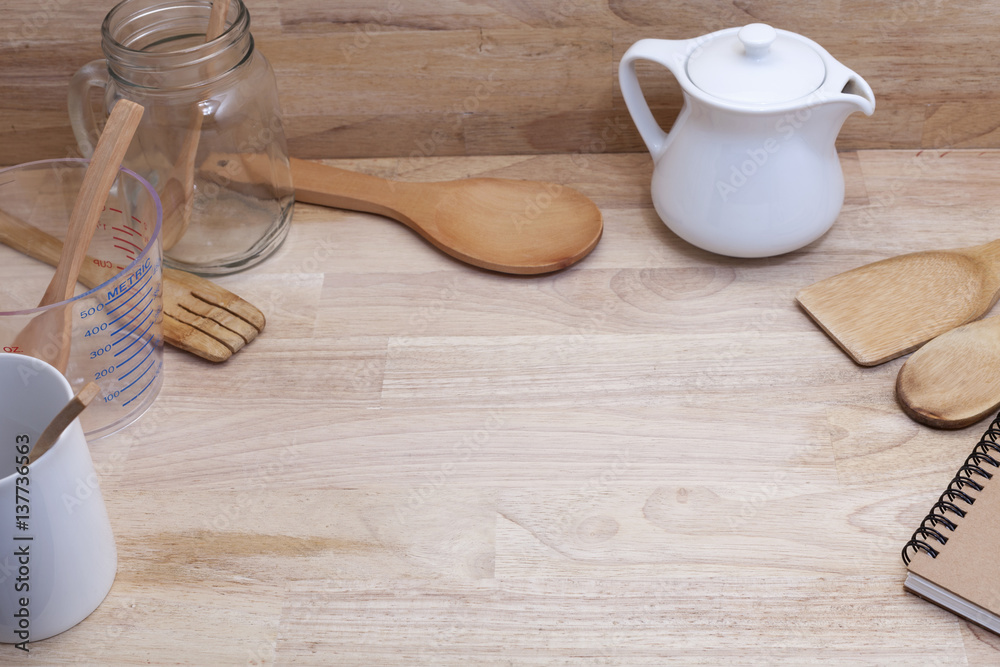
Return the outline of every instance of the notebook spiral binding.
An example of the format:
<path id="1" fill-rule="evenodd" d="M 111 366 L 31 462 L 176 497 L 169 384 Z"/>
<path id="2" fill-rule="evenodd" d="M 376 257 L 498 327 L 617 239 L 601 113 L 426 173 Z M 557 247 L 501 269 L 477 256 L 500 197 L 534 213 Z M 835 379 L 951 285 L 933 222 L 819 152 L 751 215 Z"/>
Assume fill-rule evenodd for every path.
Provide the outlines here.
<path id="1" fill-rule="evenodd" d="M 967 511 L 955 503 L 960 501 L 969 507 L 975 503 L 975 496 L 970 494 L 966 489 L 978 492 L 984 488 L 981 482 L 976 479 L 989 480 L 994 475 L 983 468 L 984 464 L 1000 469 L 1000 414 L 997 415 L 942 494 L 903 548 L 902 557 L 904 564 L 909 565 L 911 558 L 910 551 L 916 553 L 921 551 L 935 559 L 939 554 L 940 545 L 947 544 L 948 538 L 943 531 L 954 532 L 958 527 L 957 521 L 947 515 L 951 514 L 960 519 L 965 517 Z"/>

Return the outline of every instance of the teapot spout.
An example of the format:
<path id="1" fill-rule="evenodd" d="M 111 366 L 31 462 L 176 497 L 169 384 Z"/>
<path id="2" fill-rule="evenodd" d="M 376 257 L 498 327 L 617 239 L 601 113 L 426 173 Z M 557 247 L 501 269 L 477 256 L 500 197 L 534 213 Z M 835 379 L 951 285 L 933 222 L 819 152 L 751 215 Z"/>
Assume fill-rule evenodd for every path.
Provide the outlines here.
<path id="1" fill-rule="evenodd" d="M 831 73 L 821 89 L 822 102 L 834 102 L 838 106 L 845 106 L 850 109 L 845 116 L 859 110 L 869 117 L 873 114 L 875 107 L 875 99 L 872 89 L 865 80 L 853 71 L 834 61 L 837 66 Z"/>
<path id="2" fill-rule="evenodd" d="M 873 114 L 875 107 L 875 98 L 872 90 L 865 80 L 856 74 L 852 72 L 852 76 L 847 81 L 842 88 L 840 94 L 844 96 L 843 101 L 854 105 L 856 111 L 860 111 L 869 117 Z"/>

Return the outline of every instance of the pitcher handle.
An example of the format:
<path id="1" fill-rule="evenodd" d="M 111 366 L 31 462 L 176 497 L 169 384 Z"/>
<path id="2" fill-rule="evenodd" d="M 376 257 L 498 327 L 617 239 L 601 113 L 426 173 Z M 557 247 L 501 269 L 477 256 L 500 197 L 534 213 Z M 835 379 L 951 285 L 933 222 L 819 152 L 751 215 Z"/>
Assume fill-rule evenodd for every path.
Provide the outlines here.
<path id="1" fill-rule="evenodd" d="M 108 82 L 108 74 L 105 60 L 101 59 L 88 63 L 79 69 L 71 78 L 68 91 L 68 110 L 72 129 L 82 156 L 89 159 L 93 153 L 96 142 L 100 135 L 90 99 L 90 92 L 92 88 L 98 87 L 106 90 Z"/>
<path id="2" fill-rule="evenodd" d="M 684 67 L 688 52 L 692 46 L 691 40 L 642 39 L 633 44 L 626 52 L 619 64 L 619 82 L 625 103 L 644 143 L 655 161 L 666 147 L 670 135 L 662 129 L 653 116 L 641 90 L 635 70 L 635 60 L 648 60 L 666 67 L 680 80 L 685 76 Z"/>

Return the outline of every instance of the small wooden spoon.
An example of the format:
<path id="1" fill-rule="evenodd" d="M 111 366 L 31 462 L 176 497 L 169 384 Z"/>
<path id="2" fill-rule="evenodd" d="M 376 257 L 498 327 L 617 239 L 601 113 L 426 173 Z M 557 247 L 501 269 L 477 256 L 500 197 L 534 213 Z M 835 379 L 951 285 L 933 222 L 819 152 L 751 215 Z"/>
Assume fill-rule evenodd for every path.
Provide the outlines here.
<path id="1" fill-rule="evenodd" d="M 100 392 L 99 386 L 92 381 L 86 384 L 57 414 L 42 432 L 31 451 L 31 462 L 36 461 L 56 443 L 61 435 L 73 420 L 77 418 L 89 404 Z"/>
<path id="2" fill-rule="evenodd" d="M 932 340 L 912 355 L 901 368 L 897 376 L 896 389 L 897 398 L 905 413 L 916 421 L 936 428 L 953 429 L 965 427 L 977 422 L 1000 408 L 1000 316 L 995 316 L 959 327 Z"/>
<path id="3" fill-rule="evenodd" d="M 119 172 L 122 160 L 143 114 L 143 106 L 122 98 L 115 104 L 88 166 L 70 217 L 61 255 L 55 272 L 39 304 L 41 308 L 72 298 L 81 268 L 111 187 Z M 72 328 L 71 313 L 69 307 L 48 311 L 32 319 L 16 338 L 14 343 L 23 353 L 45 360 L 64 373 L 68 363 Z"/>
<path id="4" fill-rule="evenodd" d="M 562 185 L 535 181 L 488 178 L 474 178 L 440 182 L 409 182 L 393 181 L 304 160 L 290 158 L 296 201 L 381 215 L 402 222 L 443 252 L 469 264 L 504 273 L 519 274 L 541 274 L 565 268 L 585 257 L 599 242 L 603 230 L 602 213 L 592 201 L 574 189 Z M 208 156 L 200 168 L 205 178 L 215 178 L 228 184 L 268 182 L 269 158 L 259 155 L 215 155 Z"/>
<path id="5" fill-rule="evenodd" d="M 994 305 L 1000 295 L 1000 239 L 983 245 L 960 249 L 917 252 L 880 261 L 823 280 L 801 290 L 797 296 L 798 302 L 809 315 L 857 363 L 864 366 L 877 365 L 912 351 L 924 343 L 951 329 L 981 317 Z"/>

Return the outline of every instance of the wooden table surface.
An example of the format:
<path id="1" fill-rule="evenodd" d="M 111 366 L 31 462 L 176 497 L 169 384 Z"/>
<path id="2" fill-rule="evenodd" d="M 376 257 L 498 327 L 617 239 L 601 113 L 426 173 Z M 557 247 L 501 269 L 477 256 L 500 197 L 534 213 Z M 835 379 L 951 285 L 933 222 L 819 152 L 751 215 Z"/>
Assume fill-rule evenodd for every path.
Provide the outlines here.
<path id="1" fill-rule="evenodd" d="M 39 664 L 638 665 L 746 663 L 997 664 L 1000 639 L 904 592 L 900 549 L 981 434 L 986 422 L 955 432 L 935 431 L 908 420 L 895 404 L 893 386 L 902 358 L 872 369 L 855 366 L 793 303 L 796 289 L 854 266 L 904 252 L 978 244 L 998 237 L 1000 151 L 870 151 L 841 154 L 847 182 L 846 206 L 831 233 L 802 251 L 771 259 L 743 260 L 710 255 L 680 241 L 658 220 L 649 200 L 650 159 L 644 153 L 342 160 L 334 164 L 411 181 L 481 175 L 544 179 L 572 185 L 595 200 L 605 214 L 605 236 L 591 256 L 560 274 L 519 278 L 472 269 L 436 251 L 398 223 L 368 215 L 297 205 L 289 240 L 259 268 L 217 280 L 265 310 L 268 328 L 257 341 L 218 367 L 169 348 L 163 390 L 151 410 L 127 430 L 91 444 L 119 549 L 118 577 L 107 599 L 89 619 L 60 636 L 31 646 L 30 662 Z M 23 657 L 7 645 L 0 662 Z"/>

